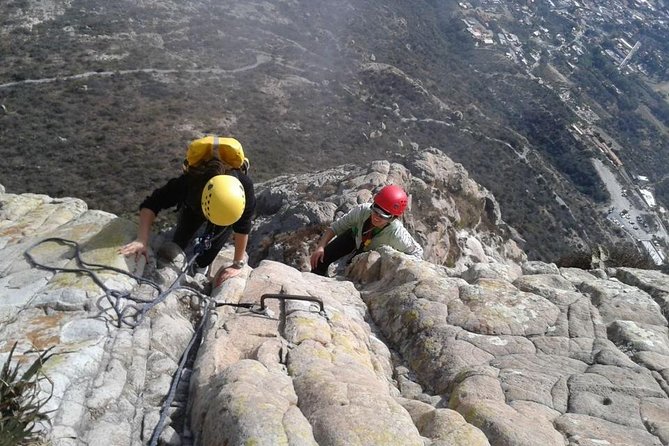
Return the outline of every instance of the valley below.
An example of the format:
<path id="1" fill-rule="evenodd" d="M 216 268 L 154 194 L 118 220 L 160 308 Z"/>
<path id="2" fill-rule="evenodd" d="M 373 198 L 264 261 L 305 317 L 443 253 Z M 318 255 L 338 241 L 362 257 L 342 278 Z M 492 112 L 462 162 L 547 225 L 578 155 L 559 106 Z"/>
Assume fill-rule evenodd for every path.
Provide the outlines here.
<path id="1" fill-rule="evenodd" d="M 343 164 L 362 165 L 381 159 L 392 161 L 427 147 L 437 148 L 462 165 L 499 200 L 504 220 L 518 231 L 529 257 L 550 262 L 600 245 L 641 247 L 633 231 L 624 231 L 601 215 L 617 201 L 592 164 L 611 165 L 611 153 L 624 165 L 620 187 L 632 190 L 625 177 L 646 176 L 656 199 L 655 219 L 664 218 L 665 186 L 667 135 L 657 131 L 657 125 L 667 125 L 649 93 L 639 94 L 654 121 L 635 120 L 635 135 L 621 133 L 619 107 L 603 102 L 586 82 L 586 69 L 578 65 L 570 72 L 560 58 L 566 43 L 555 45 L 543 37 L 545 49 L 534 63 L 524 63 L 540 40 L 523 37 L 524 20 L 518 22 L 515 5 L 503 16 L 485 22 L 503 36 L 516 35 L 519 43 L 487 43 L 472 34 L 472 11 L 454 2 L 346 1 L 280 2 L 129 2 L 73 1 L 50 4 L 16 0 L 0 4 L 1 17 L 0 118 L 0 178 L 10 192 L 82 197 L 91 207 L 133 217 L 142 198 L 179 172 L 188 141 L 206 134 L 230 135 L 240 139 L 251 162 L 253 179 L 259 183 L 283 174 L 311 172 Z M 557 32 L 555 12 L 529 11 L 554 38 Z M 607 129 L 606 143 L 613 147 L 608 154 L 595 144 L 594 127 Z M 571 38 L 571 45 L 583 45 L 588 34 L 580 27 Z M 497 7 L 481 1 L 475 15 Z M 659 242 L 666 248 L 666 240 L 658 233 Z"/>

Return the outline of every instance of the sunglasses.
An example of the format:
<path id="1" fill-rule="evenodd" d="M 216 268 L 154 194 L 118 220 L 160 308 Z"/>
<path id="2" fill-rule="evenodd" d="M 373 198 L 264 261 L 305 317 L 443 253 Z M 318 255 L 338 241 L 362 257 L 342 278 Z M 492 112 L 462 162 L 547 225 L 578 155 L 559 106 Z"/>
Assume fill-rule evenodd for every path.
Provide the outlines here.
<path id="1" fill-rule="evenodd" d="M 393 216 L 382 209 L 378 206 L 377 205 L 373 205 L 372 207 L 372 211 L 380 217 L 386 220 L 389 220 L 393 218 Z"/>

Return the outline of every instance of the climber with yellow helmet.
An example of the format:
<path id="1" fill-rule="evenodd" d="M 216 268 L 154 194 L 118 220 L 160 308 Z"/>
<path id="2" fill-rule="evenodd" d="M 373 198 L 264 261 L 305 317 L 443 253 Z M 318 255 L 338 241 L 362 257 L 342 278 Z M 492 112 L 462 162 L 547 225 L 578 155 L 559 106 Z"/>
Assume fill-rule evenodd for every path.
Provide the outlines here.
<path id="1" fill-rule="evenodd" d="M 148 257 L 147 253 L 151 228 L 156 217 L 161 210 L 176 206 L 179 212 L 177 223 L 172 240 L 184 251 L 202 225 L 207 224 L 205 232 L 209 235 L 210 245 L 197 255 L 195 266 L 200 269 L 207 269 L 227 240 L 231 228 L 234 240 L 234 255 L 232 264 L 222 268 L 214 275 L 215 285 L 237 275 L 245 264 L 246 249 L 256 203 L 253 184 L 247 174 L 248 164 L 241 145 L 236 139 L 209 136 L 190 142 L 184 163 L 183 174 L 170 180 L 163 186 L 157 189 L 140 204 L 138 237 L 118 250 L 122 254 Z"/>

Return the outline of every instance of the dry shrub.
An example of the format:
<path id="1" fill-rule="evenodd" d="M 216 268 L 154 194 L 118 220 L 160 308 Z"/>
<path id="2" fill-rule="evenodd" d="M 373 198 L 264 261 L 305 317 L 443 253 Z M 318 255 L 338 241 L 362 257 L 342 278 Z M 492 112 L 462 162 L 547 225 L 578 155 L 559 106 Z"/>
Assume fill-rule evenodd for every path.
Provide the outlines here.
<path id="1" fill-rule="evenodd" d="M 41 422 L 48 422 L 48 417 L 43 408 L 52 395 L 44 396 L 40 390 L 40 381 L 49 379 L 42 372 L 43 365 L 51 357 L 49 349 L 40 353 L 38 357 L 25 371 L 21 372 L 21 366 L 19 362 L 12 363 L 13 356 L 17 343 L 15 342 L 4 365 L 0 371 L 0 446 L 12 446 L 30 444 L 39 441 L 38 435 L 35 431 L 36 425 Z"/>

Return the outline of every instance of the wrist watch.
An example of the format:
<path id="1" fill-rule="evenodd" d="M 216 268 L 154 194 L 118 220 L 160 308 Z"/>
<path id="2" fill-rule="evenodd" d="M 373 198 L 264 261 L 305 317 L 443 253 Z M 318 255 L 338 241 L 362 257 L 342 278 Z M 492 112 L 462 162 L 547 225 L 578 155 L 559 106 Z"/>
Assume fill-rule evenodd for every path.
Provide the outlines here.
<path id="1" fill-rule="evenodd" d="M 246 264 L 245 260 L 239 260 L 237 261 L 233 261 L 232 265 L 231 266 L 236 269 L 240 269 L 244 267 Z"/>

